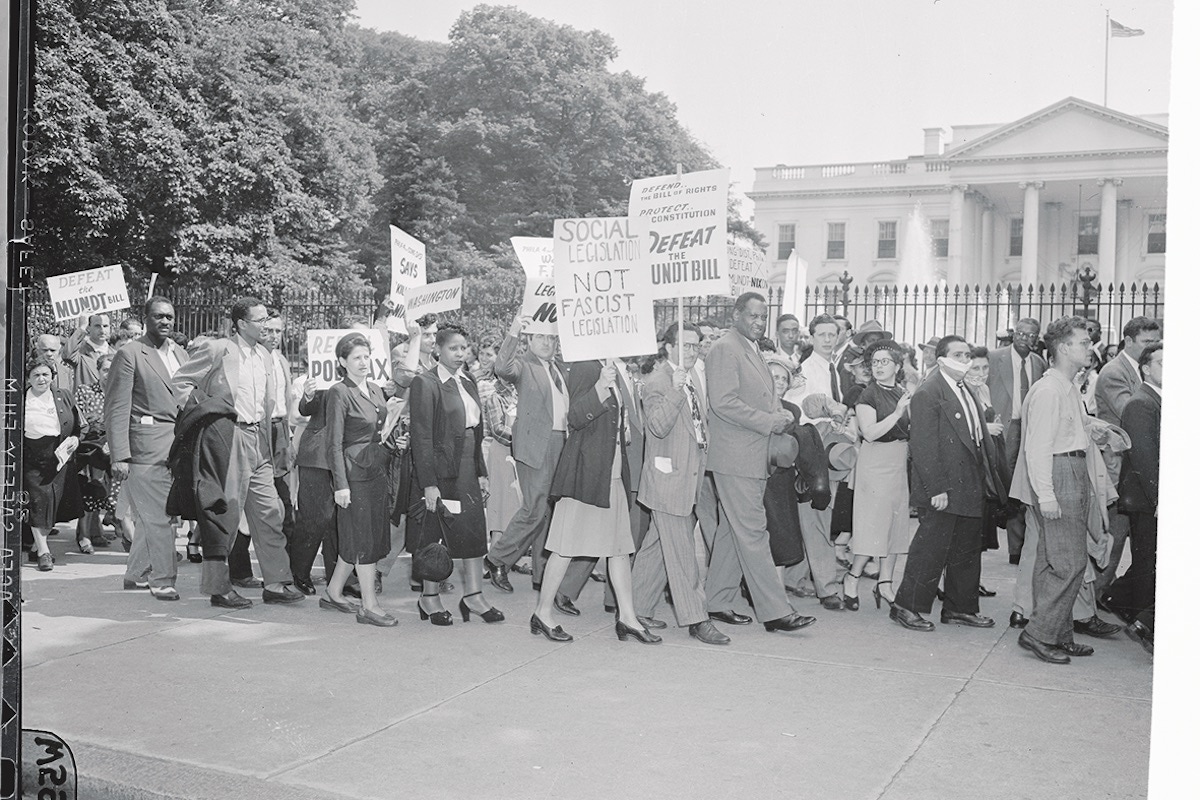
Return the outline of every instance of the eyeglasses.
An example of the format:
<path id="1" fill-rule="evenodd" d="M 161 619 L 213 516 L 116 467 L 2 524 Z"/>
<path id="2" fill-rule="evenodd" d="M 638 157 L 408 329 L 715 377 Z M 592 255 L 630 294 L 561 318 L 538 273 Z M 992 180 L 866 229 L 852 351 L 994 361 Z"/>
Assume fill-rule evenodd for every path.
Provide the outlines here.
<path id="1" fill-rule="evenodd" d="M 1013 332 L 1013 339 L 1028 339 L 1035 340 L 1039 334 L 1035 332 L 1018 331 Z"/>
<path id="2" fill-rule="evenodd" d="M 681 348 L 686 351 L 694 352 L 699 350 L 700 346 L 698 343 L 684 343 Z"/>
<path id="3" fill-rule="evenodd" d="M 872 367 L 881 367 L 895 364 L 896 362 L 891 359 L 873 359 L 870 363 Z"/>
<path id="4" fill-rule="evenodd" d="M 272 327 L 270 328 L 263 328 L 263 333 L 268 334 L 282 334 L 282 328 L 276 328 Z"/>
<path id="5" fill-rule="evenodd" d="M 247 317 L 246 322 L 258 325 L 265 323 L 271 317 L 265 316 L 254 319 L 248 318 Z"/>

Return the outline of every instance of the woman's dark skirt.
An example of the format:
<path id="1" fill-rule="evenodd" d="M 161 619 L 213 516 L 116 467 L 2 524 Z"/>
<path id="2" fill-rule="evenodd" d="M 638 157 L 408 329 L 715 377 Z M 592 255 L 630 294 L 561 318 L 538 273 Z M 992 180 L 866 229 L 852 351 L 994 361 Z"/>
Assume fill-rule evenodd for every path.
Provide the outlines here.
<path id="1" fill-rule="evenodd" d="M 351 564 L 373 564 L 385 557 L 390 551 L 389 504 L 388 479 L 385 473 L 373 479 L 349 482 L 351 501 L 348 508 L 336 507 L 338 557 Z"/>
<path id="2" fill-rule="evenodd" d="M 487 532 L 486 509 L 477 477 L 473 448 L 465 447 L 454 484 L 454 494 L 443 490 L 443 499 L 458 500 L 461 505 L 460 513 L 455 515 L 453 523 L 445 533 L 445 542 L 451 558 L 458 559 L 482 558 L 487 552 Z M 406 527 L 406 549 L 413 553 L 431 540 L 435 541 L 438 534 L 437 525 L 429 525 L 429 531 L 424 531 L 425 513 L 423 488 L 412 486 L 410 493 L 410 502 Z"/>
<path id="3" fill-rule="evenodd" d="M 23 469 L 24 489 L 29 495 L 27 522 L 30 526 L 41 529 L 51 529 L 56 522 L 65 522 L 79 517 L 83 510 L 74 459 L 69 460 L 59 471 L 54 452 L 59 443 L 58 437 L 47 436 L 35 439 L 23 438 Z"/>

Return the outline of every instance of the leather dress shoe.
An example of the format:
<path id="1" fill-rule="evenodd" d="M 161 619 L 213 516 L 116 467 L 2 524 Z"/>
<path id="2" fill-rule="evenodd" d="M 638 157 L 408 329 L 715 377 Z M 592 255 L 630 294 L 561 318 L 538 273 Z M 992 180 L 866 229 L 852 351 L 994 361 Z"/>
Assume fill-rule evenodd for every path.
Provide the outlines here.
<path id="1" fill-rule="evenodd" d="M 231 579 L 231 584 L 236 587 L 249 589 L 262 588 L 264 584 L 260 579 L 252 577 L 246 578 Z"/>
<path id="2" fill-rule="evenodd" d="M 123 583 L 123 590 L 145 590 L 149 588 L 148 582 L 142 581 L 132 581 L 124 578 Z"/>
<path id="3" fill-rule="evenodd" d="M 727 611 L 709 612 L 709 619 L 733 625 L 744 625 L 752 623 L 752 618 L 732 610 Z"/>
<path id="4" fill-rule="evenodd" d="M 623 622 L 618 619 L 615 624 L 615 630 L 618 640 L 624 642 L 630 637 L 641 643 L 652 645 L 662 643 L 662 638 L 648 631 L 626 626 Z"/>
<path id="5" fill-rule="evenodd" d="M 490 560 L 485 557 L 484 564 L 488 572 L 489 579 L 493 586 L 501 591 L 508 593 L 512 593 L 514 589 L 508 578 L 508 568 L 504 565 L 499 565 L 493 564 Z"/>
<path id="6" fill-rule="evenodd" d="M 689 635 L 705 644 L 718 645 L 726 645 L 730 643 L 730 638 L 722 633 L 709 621 L 706 620 L 701 622 L 693 624 L 689 626 Z"/>
<path id="7" fill-rule="evenodd" d="M 289 604 L 299 602 L 304 599 L 304 595 L 286 586 L 282 592 L 276 592 L 265 588 L 262 593 L 263 602 L 269 604 Z"/>
<path id="8" fill-rule="evenodd" d="M 240 595 L 236 591 L 231 591 L 223 595 L 212 595 L 210 598 L 210 605 L 221 608 L 234 609 L 238 609 L 247 608 L 253 605 L 251 600 Z"/>
<path id="9" fill-rule="evenodd" d="M 51 553 L 47 552 L 42 554 L 37 557 L 37 570 L 45 572 L 48 571 L 52 571 L 55 560 Z"/>
<path id="10" fill-rule="evenodd" d="M 573 603 L 571 599 L 560 594 L 556 594 L 553 603 L 555 609 L 560 612 L 570 616 L 580 616 L 581 612 Z"/>
<path id="11" fill-rule="evenodd" d="M 1019 612 L 1014 611 L 1010 614 L 1009 623 L 1009 628 L 1021 629 L 1025 628 L 1029 621 L 1024 615 Z"/>
<path id="12" fill-rule="evenodd" d="M 1093 655 L 1094 649 L 1088 645 L 1072 642 L 1068 643 L 1056 645 L 1058 649 L 1070 656 L 1076 656 L 1081 657 Z"/>
<path id="13" fill-rule="evenodd" d="M 1096 598 L 1096 603 L 1100 608 L 1117 617 L 1127 624 L 1131 624 L 1136 618 L 1136 614 L 1114 602 L 1114 600 L 1110 595 L 1106 594 Z"/>
<path id="14" fill-rule="evenodd" d="M 827 610 L 845 610 L 845 606 L 841 597 L 837 595 L 830 595 L 820 599 L 821 606 Z"/>
<path id="15" fill-rule="evenodd" d="M 980 584 L 978 588 L 978 592 L 979 596 L 984 597 L 993 597 L 997 595 L 996 591 L 988 589 L 981 584 Z"/>
<path id="16" fill-rule="evenodd" d="M 976 613 L 974 614 L 948 611 L 943 609 L 940 615 L 940 620 L 942 624 L 959 624 L 971 627 L 982 628 L 987 628 L 994 627 L 995 623 L 994 619 Z"/>
<path id="17" fill-rule="evenodd" d="M 1089 620 L 1073 620 L 1073 629 L 1075 633 L 1084 634 L 1099 638 L 1105 638 L 1113 635 L 1121 631 L 1122 626 L 1106 622 L 1102 620 L 1097 616 L 1093 615 Z"/>
<path id="18" fill-rule="evenodd" d="M 564 631 L 560 625 L 550 629 L 536 614 L 531 615 L 530 626 L 531 634 L 536 635 L 541 634 L 551 641 L 564 642 L 568 642 L 573 641 L 573 637 Z"/>
<path id="19" fill-rule="evenodd" d="M 515 573 L 523 575 L 532 576 L 533 572 L 532 567 L 522 562 L 518 562 L 511 567 L 509 571 Z"/>
<path id="20" fill-rule="evenodd" d="M 889 617 L 894 621 L 911 630 L 926 632 L 932 632 L 935 628 L 934 624 L 920 615 L 919 613 L 911 611 L 897 604 L 893 604 L 889 612 Z"/>
<path id="21" fill-rule="evenodd" d="M 1027 631 L 1023 631 L 1018 638 L 1018 644 L 1023 648 L 1032 652 L 1040 659 L 1045 662 L 1055 664 L 1070 664 L 1070 656 L 1054 645 L 1046 644 L 1034 638 Z"/>
<path id="22" fill-rule="evenodd" d="M 646 629 L 665 629 L 668 624 L 664 622 L 651 617 L 639 616 L 636 618 Z"/>
<path id="23" fill-rule="evenodd" d="M 398 621 L 395 617 L 388 613 L 376 613 L 364 608 L 358 608 L 356 612 L 357 622 L 360 624 L 367 624 L 382 627 L 391 627 L 397 625 Z"/>
<path id="24" fill-rule="evenodd" d="M 303 578 L 293 578 L 293 587 L 297 590 L 306 595 L 316 595 L 316 589 L 311 579 Z"/>
<path id="25" fill-rule="evenodd" d="M 788 594 L 801 598 L 815 597 L 816 595 L 815 590 L 808 586 L 799 587 L 788 585 L 784 587 Z"/>
<path id="26" fill-rule="evenodd" d="M 778 619 L 765 621 L 764 626 L 768 632 L 782 631 L 786 632 L 791 631 L 795 631 L 808 626 L 816 622 L 816 618 L 811 616 L 802 615 L 798 613 L 793 613 Z"/>
<path id="27" fill-rule="evenodd" d="M 1127 636 L 1131 639 L 1139 643 L 1148 654 L 1153 655 L 1153 633 L 1150 628 L 1139 620 L 1135 621 L 1123 629 Z"/>
<path id="28" fill-rule="evenodd" d="M 164 601 L 176 601 L 180 599 L 180 595 L 174 586 L 156 587 L 151 586 L 149 590 L 152 596 L 156 599 Z"/>

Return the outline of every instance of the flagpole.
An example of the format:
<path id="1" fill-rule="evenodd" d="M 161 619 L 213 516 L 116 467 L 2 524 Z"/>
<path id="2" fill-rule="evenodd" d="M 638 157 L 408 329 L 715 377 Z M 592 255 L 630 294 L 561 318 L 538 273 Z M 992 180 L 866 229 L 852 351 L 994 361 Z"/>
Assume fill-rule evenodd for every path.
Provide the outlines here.
<path id="1" fill-rule="evenodd" d="M 1106 9 L 1105 36 L 1105 50 L 1103 107 L 1107 108 L 1108 79 L 1109 65 L 1109 45 L 1111 37 L 1111 31 L 1110 12 Z"/>
<path id="2" fill-rule="evenodd" d="M 679 294 L 677 302 L 676 346 L 677 348 L 677 366 L 681 368 L 682 364 L 682 353 L 684 314 L 684 296 Z M 677 162 L 677 181 L 682 185 L 683 175 L 683 164 Z"/>

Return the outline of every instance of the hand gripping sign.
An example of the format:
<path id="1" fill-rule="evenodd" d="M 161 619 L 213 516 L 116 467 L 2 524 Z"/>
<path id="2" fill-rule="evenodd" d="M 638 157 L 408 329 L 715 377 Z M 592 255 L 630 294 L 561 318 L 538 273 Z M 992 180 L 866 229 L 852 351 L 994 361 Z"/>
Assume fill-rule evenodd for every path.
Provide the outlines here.
<path id="1" fill-rule="evenodd" d="M 378 329 L 362 330 L 340 329 L 307 330 L 308 364 L 307 377 L 317 378 L 317 389 L 325 389 L 340 379 L 336 369 L 338 362 L 336 354 L 336 347 L 341 338 L 350 333 L 358 333 L 364 336 L 370 344 L 371 351 L 370 368 L 367 378 L 377 384 L 382 384 L 391 379 L 390 352 L 382 332 Z"/>

